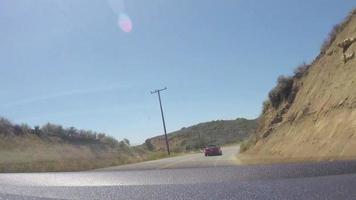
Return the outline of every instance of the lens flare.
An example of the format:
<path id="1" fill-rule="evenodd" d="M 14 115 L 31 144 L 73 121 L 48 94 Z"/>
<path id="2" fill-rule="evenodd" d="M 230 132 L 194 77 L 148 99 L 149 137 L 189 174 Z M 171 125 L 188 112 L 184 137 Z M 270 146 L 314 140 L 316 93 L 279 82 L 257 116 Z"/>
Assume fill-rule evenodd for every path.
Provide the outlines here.
<path id="1" fill-rule="evenodd" d="M 130 33 L 131 32 L 133 27 L 132 22 L 130 18 L 127 14 L 120 14 L 119 17 L 118 24 L 122 31 L 126 33 Z"/>

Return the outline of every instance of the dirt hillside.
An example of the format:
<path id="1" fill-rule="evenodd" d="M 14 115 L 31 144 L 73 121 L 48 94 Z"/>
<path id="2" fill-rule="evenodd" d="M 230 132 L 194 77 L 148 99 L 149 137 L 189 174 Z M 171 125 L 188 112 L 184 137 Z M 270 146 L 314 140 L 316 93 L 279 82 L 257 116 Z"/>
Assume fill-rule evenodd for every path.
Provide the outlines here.
<path id="1" fill-rule="evenodd" d="M 296 73 L 294 77 L 292 77 L 290 87 L 282 87 L 287 90 L 286 95 L 277 96 L 270 93 L 270 97 L 278 97 L 277 100 L 281 101 L 274 104 L 270 101 L 265 103 L 265 108 L 261 118 L 258 130 L 257 141 L 256 145 L 252 145 L 245 153 L 263 156 L 270 156 L 296 158 L 300 157 L 305 158 L 341 158 L 356 157 L 356 53 L 356 10 L 353 10 L 344 22 L 335 27 L 322 47 L 320 55 L 314 61 L 311 65 L 305 65 L 301 74 Z"/>

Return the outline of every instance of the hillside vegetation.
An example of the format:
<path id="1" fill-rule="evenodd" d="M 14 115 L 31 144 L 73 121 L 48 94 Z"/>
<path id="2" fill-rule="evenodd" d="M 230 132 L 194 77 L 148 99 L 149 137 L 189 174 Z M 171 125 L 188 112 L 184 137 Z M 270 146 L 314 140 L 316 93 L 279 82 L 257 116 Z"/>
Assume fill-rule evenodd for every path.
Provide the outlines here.
<path id="1" fill-rule="evenodd" d="M 322 45 L 320 55 L 310 64 L 304 64 L 296 69 L 294 76 L 290 77 L 286 76 L 281 76 L 278 80 L 277 85 L 269 94 L 269 99 L 264 103 L 264 107 L 256 134 L 246 141 L 243 149 L 247 154 L 265 157 L 293 158 L 310 159 L 319 159 L 352 158 L 356 157 L 356 61 L 355 57 L 356 45 L 356 10 L 353 10 L 347 18 L 340 24 L 335 26 L 330 33 L 328 37 Z"/>
<path id="2" fill-rule="evenodd" d="M 0 172 L 21 172 L 44 171 L 71 171 L 86 170 L 147 160 L 153 159 L 165 155 L 163 154 L 151 152 L 144 148 L 140 147 L 131 147 L 128 140 L 119 141 L 102 133 L 98 133 L 90 131 L 78 130 L 73 127 L 69 128 L 63 128 L 62 126 L 51 124 L 47 124 L 41 127 L 30 128 L 28 125 L 15 125 L 2 117 L 0 120 Z"/>
<path id="3" fill-rule="evenodd" d="M 67 128 L 63 128 L 62 126 L 48 123 L 40 127 L 38 126 L 32 128 L 25 124 L 21 125 L 14 124 L 4 118 L 0 118 L 0 172 L 17 172 L 62 171 L 79 171 L 120 165 L 166 157 L 166 151 L 164 137 L 160 136 L 149 139 L 142 145 L 136 146 L 131 146 L 129 140 L 118 141 L 114 138 L 101 133 L 83 130 L 79 130 L 73 127 Z M 216 121 L 200 124 L 174 132 L 169 135 L 170 144 L 173 151 L 173 156 L 182 152 L 196 150 L 209 143 L 212 143 L 221 145 L 231 143 L 239 142 L 253 133 L 257 126 L 256 120 L 237 119 L 228 121 Z"/>
<path id="4" fill-rule="evenodd" d="M 249 120 L 241 118 L 234 120 L 221 120 L 203 123 L 186 128 L 182 128 L 181 130 L 170 133 L 168 136 L 170 143 L 171 150 L 174 152 L 180 152 L 196 150 L 200 149 L 206 145 L 209 144 L 225 145 L 225 144 L 241 142 L 243 140 L 253 133 L 257 127 L 257 120 Z M 163 135 L 146 140 L 146 146 L 147 146 L 154 150 L 158 150 L 162 151 L 166 150 L 165 139 Z"/>

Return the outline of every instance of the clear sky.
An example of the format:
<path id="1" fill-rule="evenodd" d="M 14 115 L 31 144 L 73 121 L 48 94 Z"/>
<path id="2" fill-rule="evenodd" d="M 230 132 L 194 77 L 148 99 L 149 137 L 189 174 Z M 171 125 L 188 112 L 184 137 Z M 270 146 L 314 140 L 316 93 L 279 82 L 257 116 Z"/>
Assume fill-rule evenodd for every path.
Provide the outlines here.
<path id="1" fill-rule="evenodd" d="M 124 1 L 116 0 L 0 0 L 0 115 L 5 117 L 16 123 L 26 123 L 32 126 L 49 122 L 107 133 L 119 139 L 126 138 L 137 144 L 148 138 L 162 133 L 162 128 L 157 97 L 150 94 L 151 90 L 164 87 L 169 87 L 162 95 L 168 131 L 172 131 L 201 122 L 219 119 L 234 119 L 240 117 L 255 118 L 260 114 L 262 102 L 267 98 L 267 93 L 274 85 L 279 74 L 291 74 L 296 66 L 304 61 L 310 61 L 318 54 L 320 46 L 333 25 L 341 21 L 356 4 L 355 1 L 326 0 L 268 0 L 128 0 Z M 125 23 L 117 23 L 120 14 Z M 119 24 L 127 27 L 120 29 Z"/>

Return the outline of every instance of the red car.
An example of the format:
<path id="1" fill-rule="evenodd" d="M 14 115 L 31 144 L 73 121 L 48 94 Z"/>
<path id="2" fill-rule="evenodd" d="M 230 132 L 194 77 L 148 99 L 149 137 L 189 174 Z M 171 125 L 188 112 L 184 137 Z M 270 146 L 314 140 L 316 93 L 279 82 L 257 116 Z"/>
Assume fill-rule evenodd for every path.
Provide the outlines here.
<path id="1" fill-rule="evenodd" d="M 221 147 L 220 147 L 216 145 L 209 145 L 205 147 L 204 152 L 205 156 L 221 156 L 222 154 L 222 152 Z"/>

